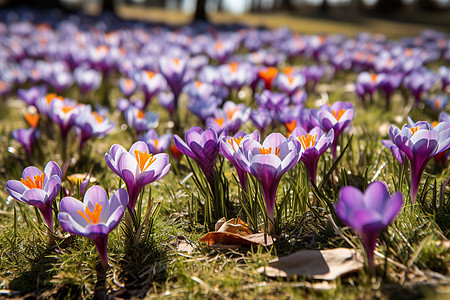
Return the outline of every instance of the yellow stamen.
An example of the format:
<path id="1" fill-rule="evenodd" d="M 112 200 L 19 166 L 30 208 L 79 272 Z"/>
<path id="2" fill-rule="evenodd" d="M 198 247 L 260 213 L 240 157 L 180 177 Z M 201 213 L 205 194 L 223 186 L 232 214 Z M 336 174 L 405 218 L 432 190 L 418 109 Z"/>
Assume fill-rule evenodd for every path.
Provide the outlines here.
<path id="1" fill-rule="evenodd" d="M 139 166 L 141 172 L 145 171 L 152 163 L 156 161 L 156 158 L 153 157 L 153 154 L 149 153 L 148 155 L 147 151 L 141 152 L 141 151 L 136 149 L 134 152 L 135 153 L 135 157 Z"/>
<path id="2" fill-rule="evenodd" d="M 310 135 L 308 132 L 306 137 L 304 136 L 298 137 L 299 140 L 304 150 L 315 145 L 317 137 L 317 135 Z"/>
<path id="3" fill-rule="evenodd" d="M 342 109 L 338 111 L 332 110 L 332 113 L 334 117 L 335 117 L 337 121 L 339 121 L 341 117 L 342 117 L 346 110 L 344 109 Z"/>
<path id="4" fill-rule="evenodd" d="M 411 127 L 410 129 L 412 133 L 411 137 L 412 136 L 419 130 L 419 127 L 417 126 L 415 127 Z"/>
<path id="5" fill-rule="evenodd" d="M 78 210 L 78 214 L 84 218 L 89 224 L 96 224 L 100 221 L 99 220 L 102 210 L 102 205 L 99 205 L 99 203 L 96 203 L 94 209 L 93 213 L 89 210 L 88 206 L 85 207 L 85 211 L 83 212 L 80 210 Z"/>
<path id="6" fill-rule="evenodd" d="M 33 179 L 31 179 L 28 175 L 26 179 L 26 180 L 22 178 L 21 181 L 24 185 L 31 189 L 35 188 L 40 189 L 42 190 L 45 177 L 45 173 L 40 174 L 42 175 L 35 175 Z"/>
<path id="7" fill-rule="evenodd" d="M 288 76 L 288 80 L 290 84 L 293 84 L 294 78 L 293 76 Z"/>

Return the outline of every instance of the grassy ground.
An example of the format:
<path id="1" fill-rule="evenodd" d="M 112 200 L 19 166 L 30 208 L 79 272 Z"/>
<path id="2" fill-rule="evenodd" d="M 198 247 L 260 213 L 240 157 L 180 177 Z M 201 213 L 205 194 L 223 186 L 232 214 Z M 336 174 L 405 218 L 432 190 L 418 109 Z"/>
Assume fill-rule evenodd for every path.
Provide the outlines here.
<path id="1" fill-rule="evenodd" d="M 182 182 L 191 172 L 185 158 L 179 164 L 173 163 L 172 170 L 165 178 L 151 185 L 151 196 L 147 187 L 142 198 L 141 223 L 150 198 L 155 208 L 159 203 L 161 209 L 152 227 L 146 227 L 141 235 L 136 234 L 138 224 L 125 226 L 133 222 L 126 221 L 110 235 L 108 248 L 110 268 L 106 271 L 102 270 L 94 244 L 85 238 L 67 235 L 58 228 L 55 234 L 50 234 L 31 208 L 23 204 L 6 204 L 6 189 L 0 188 L 0 286 L 4 294 L 65 298 L 85 298 L 113 296 L 127 298 L 132 297 L 190 299 L 255 298 L 324 298 L 347 299 L 378 298 L 409 299 L 416 298 L 445 299 L 449 292 L 450 249 L 448 242 L 450 235 L 450 189 L 441 185 L 450 175 L 450 169 L 441 168 L 431 163 L 426 170 L 419 193 L 422 197 L 419 205 L 411 205 L 408 196 L 408 175 L 403 176 L 392 154 L 381 145 L 381 140 L 387 138 L 390 123 L 401 127 L 409 114 L 416 120 L 435 121 L 436 115 L 426 107 L 412 107 L 412 100 L 400 92 L 395 93 L 391 110 L 385 111 L 383 98 L 378 94 L 373 105 L 363 106 L 354 92 L 346 88 L 354 82 L 355 74 L 340 73 L 333 81 L 320 84 L 318 88 L 321 92 L 327 92 L 331 101 L 343 100 L 352 102 L 356 111 L 352 127 L 342 140 L 342 145 L 350 144 L 338 166 L 319 191 L 335 202 L 338 189 L 346 183 L 362 187 L 375 180 L 387 182 L 391 193 L 400 189 L 405 195 L 405 205 L 397 220 L 380 236 L 378 250 L 380 261 L 375 279 L 370 279 L 364 269 L 327 283 L 301 278 L 278 279 L 267 277 L 255 271 L 261 266 L 265 266 L 275 257 L 289 254 L 301 249 L 327 249 L 339 247 L 357 247 L 362 243 L 348 228 L 342 227 L 344 238 L 336 233 L 328 216 L 332 210 L 323 201 L 318 209 L 309 205 L 312 194 L 304 184 L 293 188 L 292 194 L 286 192 L 293 182 L 306 182 L 300 165 L 285 176 L 278 190 L 279 206 L 284 199 L 286 207 L 298 207 L 280 212 L 278 231 L 284 236 L 271 247 L 245 247 L 233 250 L 210 249 L 197 240 L 208 231 L 202 219 L 204 213 L 200 210 L 195 218 L 190 191 L 198 191 L 192 177 Z M 3 187 L 7 180 L 20 178 L 23 168 L 30 164 L 22 149 L 9 138 L 9 131 L 26 125 L 22 118 L 26 108 L 21 102 L 12 97 L 1 103 L 0 144 L 0 178 Z M 129 132 L 119 128 L 124 121 L 116 111 L 111 118 L 119 125 L 111 135 L 92 144 L 88 163 L 80 164 L 73 160 L 66 174 L 92 171 L 99 184 L 111 192 L 119 187 L 119 179 L 105 164 L 104 155 L 113 143 L 119 143 L 127 148 L 134 142 Z M 239 197 L 231 166 L 225 163 L 224 170 L 230 184 L 230 203 L 229 217 L 247 217 L 236 199 Z M 331 156 L 328 152 L 319 164 L 319 184 L 331 166 Z M 40 145 L 43 152 L 62 165 L 63 161 L 59 155 L 50 151 L 56 142 Z M 150 109 L 161 113 L 160 129 L 168 127 L 167 116 L 154 100 Z M 316 107 L 321 101 L 322 94 L 311 92 L 307 103 L 308 107 Z M 109 98 L 114 100 L 118 98 L 117 78 L 113 78 Z M 183 112 L 183 121 L 190 125 L 196 123 L 196 117 Z M 345 31 L 347 27 L 332 23 L 329 28 Z M 64 187 L 74 190 L 74 186 L 65 178 Z M 31 161 L 42 169 L 47 161 Z M 88 97 L 92 100 L 102 97 L 98 91 Z M 255 128 L 247 123 L 242 130 L 250 132 Z M 66 95 L 76 98 L 77 91 L 73 89 Z M 307 28 L 314 28 L 315 22 L 309 22 Z M 285 128 L 272 129 L 285 133 Z M 360 27 L 351 30 L 365 30 Z"/>

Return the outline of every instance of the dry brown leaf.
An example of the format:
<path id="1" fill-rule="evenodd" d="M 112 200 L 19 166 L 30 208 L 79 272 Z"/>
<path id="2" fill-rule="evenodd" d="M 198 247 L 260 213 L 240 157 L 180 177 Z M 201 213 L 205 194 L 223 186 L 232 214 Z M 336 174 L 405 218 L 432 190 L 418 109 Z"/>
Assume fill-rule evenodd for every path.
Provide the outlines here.
<path id="1" fill-rule="evenodd" d="M 353 272 L 364 266 L 364 260 L 362 254 L 358 251 L 352 249 L 342 248 L 325 250 L 302 250 L 291 255 L 279 258 L 270 262 L 268 267 L 259 267 L 258 272 L 263 273 L 270 277 L 278 277 L 303 276 L 315 279 L 326 280 L 333 280 L 340 276 Z"/>
<path id="2" fill-rule="evenodd" d="M 209 245 L 215 248 L 228 249 L 240 247 L 242 245 L 262 245 L 267 246 L 272 245 L 274 241 L 274 237 L 261 233 L 253 234 L 246 223 L 239 218 L 235 219 L 235 218 L 225 222 L 225 218 L 221 218 L 216 224 L 214 232 L 210 232 L 201 238 L 199 242 L 205 242 Z"/>

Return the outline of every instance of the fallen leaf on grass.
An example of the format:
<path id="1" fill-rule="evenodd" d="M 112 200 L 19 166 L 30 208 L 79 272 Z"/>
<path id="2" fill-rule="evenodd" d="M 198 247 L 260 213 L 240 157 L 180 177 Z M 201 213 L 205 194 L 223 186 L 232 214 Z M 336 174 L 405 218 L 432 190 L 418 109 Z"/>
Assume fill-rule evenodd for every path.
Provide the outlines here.
<path id="1" fill-rule="evenodd" d="M 303 250 L 287 256 L 276 259 L 270 262 L 268 267 L 258 267 L 258 272 L 263 273 L 270 277 L 281 277 L 302 276 L 314 279 L 327 280 L 333 280 L 340 276 L 353 272 L 363 267 L 364 263 L 362 254 L 358 251 L 351 249 L 341 248 L 326 250 Z"/>
<path id="2" fill-rule="evenodd" d="M 238 248 L 243 245 L 259 245 L 268 246 L 273 244 L 275 238 L 264 233 L 257 233 L 253 234 L 246 223 L 239 218 L 226 221 L 223 217 L 216 224 L 215 231 L 208 233 L 200 239 L 200 242 L 207 242 L 209 246 L 216 248 L 227 249 L 231 249 Z"/>

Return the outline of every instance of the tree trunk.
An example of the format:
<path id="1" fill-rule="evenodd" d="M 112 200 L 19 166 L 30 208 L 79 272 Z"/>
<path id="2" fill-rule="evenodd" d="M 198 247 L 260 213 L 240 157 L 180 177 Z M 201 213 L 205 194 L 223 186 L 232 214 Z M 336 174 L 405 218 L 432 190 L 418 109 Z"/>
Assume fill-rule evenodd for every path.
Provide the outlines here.
<path id="1" fill-rule="evenodd" d="M 327 0 L 323 0 L 321 5 L 320 7 L 320 11 L 323 13 L 327 13 L 329 9 L 328 1 Z"/>
<path id="2" fill-rule="evenodd" d="M 295 10 L 295 6 L 292 4 L 291 0 L 282 0 L 280 5 L 280 9 L 286 11 L 291 11 L 291 12 Z"/>
<path id="3" fill-rule="evenodd" d="M 206 0 L 197 0 L 196 8 L 194 17 L 194 21 L 207 21 L 206 6 Z"/>
<path id="4" fill-rule="evenodd" d="M 102 12 L 111 12 L 115 14 L 115 1 L 113 0 L 103 0 L 102 5 Z"/>
<path id="5" fill-rule="evenodd" d="M 384 13 L 390 13 L 395 12 L 401 9 L 403 6 L 402 0 L 378 0 L 376 6 L 375 4 L 375 9 L 377 12 Z"/>

